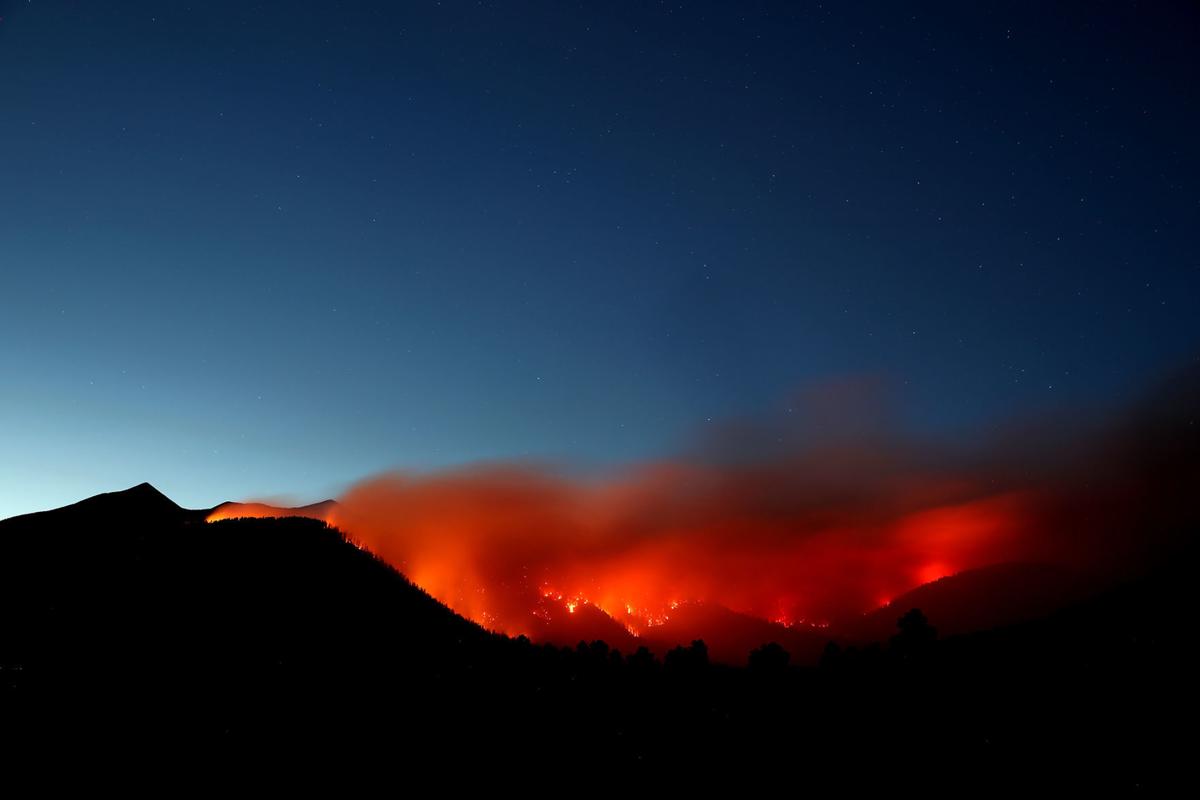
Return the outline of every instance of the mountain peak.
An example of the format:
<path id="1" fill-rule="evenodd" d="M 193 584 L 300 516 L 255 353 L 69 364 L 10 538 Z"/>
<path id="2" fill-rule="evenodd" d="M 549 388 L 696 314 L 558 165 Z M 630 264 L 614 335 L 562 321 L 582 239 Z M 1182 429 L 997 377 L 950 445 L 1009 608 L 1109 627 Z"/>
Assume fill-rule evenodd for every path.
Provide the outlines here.
<path id="1" fill-rule="evenodd" d="M 165 502 L 176 508 L 180 507 L 172 501 L 162 492 L 148 482 L 143 482 L 127 489 L 98 495 L 90 499 L 95 499 L 99 497 L 122 497 L 142 501 Z"/>
<path id="2" fill-rule="evenodd" d="M 127 519 L 155 519 L 196 513 L 186 511 L 147 481 L 125 489 L 98 494 L 72 504 L 55 509 L 13 517 L 2 521 L 6 524 L 20 525 L 43 519 L 50 515 L 58 517 L 73 517 L 85 515 L 91 518 L 104 518 L 119 517 Z"/>
<path id="3" fill-rule="evenodd" d="M 124 493 L 142 495 L 154 495 L 165 498 L 167 497 L 149 482 L 143 482 L 120 492 L 115 492 L 115 494 Z"/>
<path id="4" fill-rule="evenodd" d="M 99 494 L 64 508 L 78 510 L 116 512 L 127 514 L 147 515 L 178 514 L 184 510 L 150 483 L 144 482 L 126 489 Z"/>

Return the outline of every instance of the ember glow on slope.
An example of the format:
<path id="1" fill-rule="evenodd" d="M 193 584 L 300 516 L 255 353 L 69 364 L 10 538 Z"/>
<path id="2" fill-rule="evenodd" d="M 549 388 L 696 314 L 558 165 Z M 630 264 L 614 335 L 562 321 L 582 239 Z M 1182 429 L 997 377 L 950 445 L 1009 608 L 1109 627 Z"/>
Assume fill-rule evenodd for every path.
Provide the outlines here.
<path id="1" fill-rule="evenodd" d="M 206 521 L 215 522 L 230 519 L 253 518 L 269 518 L 283 516 L 308 516 L 307 514 L 297 513 L 295 509 L 290 509 L 263 503 L 226 503 L 215 509 L 206 517 Z"/>

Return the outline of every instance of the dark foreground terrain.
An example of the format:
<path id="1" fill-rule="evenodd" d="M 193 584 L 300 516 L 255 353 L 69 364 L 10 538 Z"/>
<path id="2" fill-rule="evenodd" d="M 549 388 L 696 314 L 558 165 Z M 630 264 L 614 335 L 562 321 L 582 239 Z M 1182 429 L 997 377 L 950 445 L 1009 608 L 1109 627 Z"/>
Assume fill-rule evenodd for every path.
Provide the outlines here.
<path id="1" fill-rule="evenodd" d="M 638 774 L 697 780 L 729 774 L 745 784 L 769 781 L 798 794 L 813 786 L 919 788 L 960 794 L 1007 786 L 1135 790 L 1191 783 L 1195 745 L 1194 587 L 1190 560 L 1039 620 L 977 634 L 936 639 L 937 620 L 910 614 L 891 640 L 865 648 L 831 648 L 819 667 L 794 667 L 773 647 L 757 652 L 751 669 L 710 665 L 702 644 L 656 657 L 614 652 L 601 642 L 566 650 L 493 635 L 447 610 L 400 575 L 320 522 L 301 518 L 233 520 L 209 524 L 144 484 L 58 510 L 0 521 L 0 746 L 10 767 L 44 756 L 62 765 L 99 757 L 111 769 L 144 770 L 151 755 L 209 769 L 232 763 L 288 763 L 294 777 L 313 767 L 340 764 L 393 776 L 496 776 L 507 781 L 539 781 L 566 772 L 584 785 L 626 791 Z"/>

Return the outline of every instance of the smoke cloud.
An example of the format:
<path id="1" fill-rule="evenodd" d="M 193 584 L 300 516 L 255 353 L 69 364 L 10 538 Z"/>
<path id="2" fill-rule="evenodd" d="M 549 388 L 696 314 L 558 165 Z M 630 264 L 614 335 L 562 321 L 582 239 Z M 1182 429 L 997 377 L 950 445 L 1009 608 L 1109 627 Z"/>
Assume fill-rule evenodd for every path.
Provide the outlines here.
<path id="1" fill-rule="evenodd" d="M 1114 580 L 1150 566 L 1186 544 L 1198 521 L 1197 374 L 1195 368 L 1168 381 L 1130 410 L 1082 423 L 1076 414 L 1025 423 L 968 446 L 925 441 L 895 431 L 872 383 L 842 383 L 808 394 L 781 421 L 732 424 L 685 457 L 637 465 L 597 478 L 530 464 L 492 464 L 433 474 L 390 473 L 367 480 L 349 491 L 327 518 L 448 606 L 494 630 L 537 637 L 551 614 L 592 605 L 640 636 L 665 623 L 682 603 L 705 603 L 792 626 L 818 625 L 864 613 L 921 584 L 959 571 L 1006 562 L 1055 563 Z"/>

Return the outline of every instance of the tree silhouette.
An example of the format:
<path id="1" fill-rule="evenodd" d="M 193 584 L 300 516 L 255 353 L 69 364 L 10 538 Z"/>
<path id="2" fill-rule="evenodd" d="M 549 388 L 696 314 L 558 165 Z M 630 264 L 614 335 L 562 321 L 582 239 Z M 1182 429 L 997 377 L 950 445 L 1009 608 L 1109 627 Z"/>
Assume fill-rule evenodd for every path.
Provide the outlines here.
<path id="1" fill-rule="evenodd" d="M 924 652 L 937 640 L 937 632 L 920 609 L 913 608 L 898 619 L 897 624 L 900 632 L 891 638 L 890 643 L 893 651 L 903 657 L 907 657 Z"/>
<path id="2" fill-rule="evenodd" d="M 701 671 L 709 666 L 708 651 L 706 644 L 701 640 L 694 640 L 689 647 L 678 646 L 667 652 L 664 661 L 664 666 L 670 671 L 680 673 L 693 673 Z"/>
<path id="3" fill-rule="evenodd" d="M 590 655 L 592 660 L 597 663 L 603 663 L 608 659 L 610 651 L 609 645 L 602 640 L 594 640 L 590 646 Z"/>
<path id="4" fill-rule="evenodd" d="M 839 665 L 842 659 L 842 649 L 836 642 L 831 640 L 826 645 L 821 656 L 819 664 L 822 668 L 832 668 Z"/>
<path id="5" fill-rule="evenodd" d="M 653 654 L 645 645 L 638 647 L 636 651 L 628 657 L 627 662 L 630 669 L 636 674 L 646 674 L 654 671 L 658 664 Z"/>
<path id="6" fill-rule="evenodd" d="M 786 671 L 790 660 L 790 654 L 782 646 L 775 642 L 770 642 L 752 651 L 749 656 L 749 666 L 753 671 L 769 674 L 780 674 Z"/>

